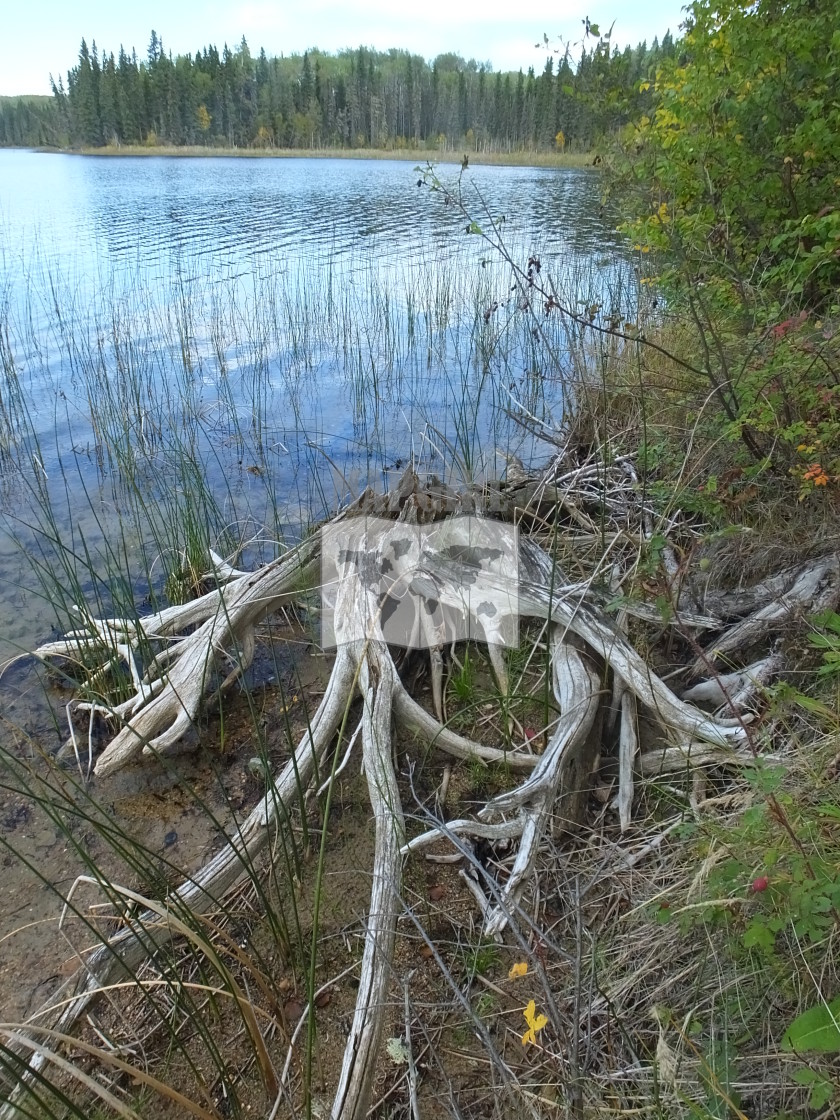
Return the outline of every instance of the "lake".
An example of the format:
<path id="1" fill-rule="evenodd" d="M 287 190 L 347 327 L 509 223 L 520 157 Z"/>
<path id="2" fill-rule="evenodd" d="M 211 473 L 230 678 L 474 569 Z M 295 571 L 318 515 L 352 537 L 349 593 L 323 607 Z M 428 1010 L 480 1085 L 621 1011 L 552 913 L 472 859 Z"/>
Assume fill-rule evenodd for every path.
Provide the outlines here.
<path id="1" fill-rule="evenodd" d="M 409 162 L 328 159 L 190 159 L 93 157 L 0 150 L 0 661 L 30 648 L 64 625 L 72 599 L 83 596 L 107 609 L 176 585 L 183 557 L 211 544 L 223 553 L 244 548 L 244 562 L 257 562 L 369 483 L 383 487 L 412 455 L 421 469 L 458 480 L 503 474 L 508 452 L 525 458 L 548 453 L 510 415 L 528 415 L 553 427 L 560 421 L 574 338 L 556 316 L 530 316 L 510 270 L 533 259 L 578 311 L 596 301 L 607 311 L 632 316 L 636 286 L 625 246 L 601 210 L 599 176 L 586 170 L 474 167 L 458 179 L 459 165 L 441 165 L 441 179 L 461 195 L 478 228 L 501 234 L 510 262 L 467 227 L 464 214 L 431 189 Z"/>

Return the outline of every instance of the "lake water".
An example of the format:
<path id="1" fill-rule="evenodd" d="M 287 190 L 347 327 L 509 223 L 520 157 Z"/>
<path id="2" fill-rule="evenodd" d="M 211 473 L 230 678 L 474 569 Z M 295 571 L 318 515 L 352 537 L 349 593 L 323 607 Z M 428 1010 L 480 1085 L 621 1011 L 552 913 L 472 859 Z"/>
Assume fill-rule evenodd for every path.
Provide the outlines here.
<path id="1" fill-rule="evenodd" d="M 558 318 L 526 314 L 508 263 L 479 236 L 467 233 L 464 215 L 425 185 L 409 162 L 348 160 L 99 158 L 0 150 L 0 661 L 49 637 L 67 618 L 48 569 L 70 563 L 75 594 L 96 599 L 105 608 L 161 588 L 191 534 L 226 551 L 248 540 L 246 561 L 255 562 L 368 483 L 384 487 L 412 454 L 422 469 L 458 480 L 504 472 L 503 453 L 546 454 L 508 414 L 524 411 L 553 426 L 561 415 L 570 338 Z M 513 261 L 523 269 L 533 256 L 570 300 L 631 316 L 635 298 L 632 270 L 619 236 L 601 211 L 599 175 L 584 170 L 476 167 L 463 174 L 461 188 L 472 218 L 487 232 L 497 226 Z M 457 188 L 458 165 L 440 166 L 442 181 Z M 57 540 L 75 554 L 57 561 Z"/>

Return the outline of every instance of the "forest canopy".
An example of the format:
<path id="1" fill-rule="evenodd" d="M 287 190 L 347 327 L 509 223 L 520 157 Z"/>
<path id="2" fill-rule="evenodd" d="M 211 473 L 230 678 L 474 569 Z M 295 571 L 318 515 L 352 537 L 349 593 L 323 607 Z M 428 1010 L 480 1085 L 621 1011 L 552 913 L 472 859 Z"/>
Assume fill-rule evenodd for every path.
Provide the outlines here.
<path id="1" fill-rule="evenodd" d="M 611 46 L 609 37 L 589 34 L 576 48 L 535 47 L 535 65 L 526 72 L 494 72 L 490 65 L 447 52 L 430 61 L 404 50 L 377 51 L 363 47 L 331 54 L 315 50 L 288 56 L 253 55 L 244 37 L 235 49 L 204 46 L 193 54 L 172 55 L 154 30 L 144 59 L 120 47 L 116 56 L 82 40 L 77 65 L 53 82 L 53 98 L 0 98 L 0 146 L 92 147 L 129 144 L 199 145 L 223 148 L 418 148 L 488 152 L 588 150 L 597 139 L 651 110 L 652 94 L 646 86 L 663 60 L 675 53 L 672 36 L 620 50 Z"/>

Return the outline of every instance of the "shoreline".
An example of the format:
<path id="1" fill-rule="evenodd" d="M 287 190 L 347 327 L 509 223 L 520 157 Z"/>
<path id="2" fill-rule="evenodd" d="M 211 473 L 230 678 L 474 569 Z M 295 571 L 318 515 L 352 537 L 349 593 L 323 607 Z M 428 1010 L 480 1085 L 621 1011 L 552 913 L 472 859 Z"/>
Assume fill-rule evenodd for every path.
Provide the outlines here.
<path id="1" fill-rule="evenodd" d="M 337 148 L 291 149 L 276 148 L 264 149 L 224 148 L 190 146 L 166 146 L 124 145 L 92 148 L 61 148 L 41 147 L 34 150 L 43 153 L 77 155 L 106 158 L 119 157 L 200 158 L 317 159 L 391 160 L 419 163 L 461 164 L 462 156 L 457 150 L 443 153 L 421 149 L 357 149 Z M 593 168 L 594 153 L 519 152 L 507 153 L 468 152 L 470 165 L 538 167 L 553 168 Z"/>

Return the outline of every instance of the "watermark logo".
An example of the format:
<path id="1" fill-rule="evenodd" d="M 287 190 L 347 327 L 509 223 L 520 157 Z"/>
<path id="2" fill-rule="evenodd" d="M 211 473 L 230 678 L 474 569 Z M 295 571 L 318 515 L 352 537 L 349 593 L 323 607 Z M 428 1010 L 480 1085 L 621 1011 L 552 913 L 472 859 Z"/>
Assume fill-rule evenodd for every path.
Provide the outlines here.
<path id="1" fill-rule="evenodd" d="M 463 514 L 429 524 L 408 524 L 377 517 L 358 517 L 325 526 L 321 531 L 321 645 L 327 648 L 346 642 L 375 639 L 403 648 L 428 648 L 471 639 L 511 647 L 519 645 L 518 600 L 519 566 L 518 531 L 514 526 Z"/>

